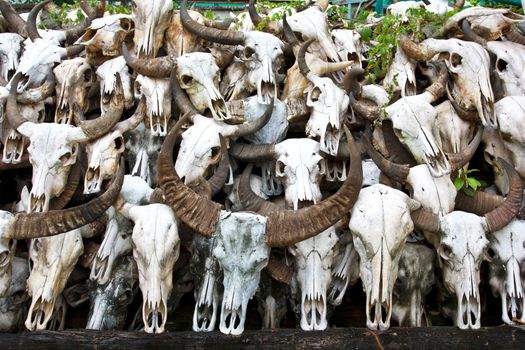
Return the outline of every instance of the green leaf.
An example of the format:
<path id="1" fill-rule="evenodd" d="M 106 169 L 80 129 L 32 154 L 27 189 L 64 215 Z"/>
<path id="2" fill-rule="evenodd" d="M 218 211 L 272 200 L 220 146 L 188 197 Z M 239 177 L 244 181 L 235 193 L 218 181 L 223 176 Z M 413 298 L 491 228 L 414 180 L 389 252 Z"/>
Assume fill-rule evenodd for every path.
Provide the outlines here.
<path id="1" fill-rule="evenodd" d="M 457 191 L 458 191 L 464 187 L 464 182 L 462 178 L 461 177 L 457 177 L 454 181 L 454 185 Z"/>
<path id="2" fill-rule="evenodd" d="M 471 177 L 467 177 L 467 182 L 470 188 L 477 190 L 477 188 L 482 184 L 476 179 Z"/>

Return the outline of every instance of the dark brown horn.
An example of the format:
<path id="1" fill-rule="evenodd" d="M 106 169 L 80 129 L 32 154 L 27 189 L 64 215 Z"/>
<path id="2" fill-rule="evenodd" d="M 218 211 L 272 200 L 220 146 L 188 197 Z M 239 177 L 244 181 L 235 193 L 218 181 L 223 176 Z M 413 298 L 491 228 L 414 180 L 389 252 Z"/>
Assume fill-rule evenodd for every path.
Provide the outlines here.
<path id="1" fill-rule="evenodd" d="M 416 228 L 422 230 L 436 233 L 440 231 L 439 216 L 431 211 L 424 209 L 421 209 L 411 212 L 411 217 Z"/>
<path id="2" fill-rule="evenodd" d="M 483 128 L 479 127 L 476 134 L 469 144 L 465 149 L 458 153 L 446 153 L 447 156 L 452 169 L 452 171 L 456 171 L 464 166 L 471 160 L 475 153 L 482 139 L 483 132 Z"/>
<path id="3" fill-rule="evenodd" d="M 393 180 L 402 184 L 405 184 L 409 174 L 410 170 L 410 166 L 407 164 L 397 164 L 386 159 L 378 152 L 374 148 L 368 135 L 363 134 L 361 138 L 363 142 L 362 143 L 366 151 L 371 158 L 381 171 L 389 178 Z"/>
<path id="4" fill-rule="evenodd" d="M 233 135 L 237 137 L 241 137 L 253 134 L 265 126 L 271 118 L 273 111 L 274 105 L 274 101 L 271 101 L 271 103 L 267 104 L 264 112 L 262 116 L 250 122 L 237 126 Z"/>
<path id="5" fill-rule="evenodd" d="M 33 42 L 37 39 L 41 39 L 41 37 L 39 33 L 38 32 L 36 22 L 39 12 L 48 4 L 52 2 L 52 0 L 46 0 L 34 6 L 31 10 L 28 16 L 27 25 L 27 33 L 29 37 Z"/>
<path id="6" fill-rule="evenodd" d="M 487 40 L 479 35 L 473 31 L 470 25 L 470 23 L 467 19 L 463 19 L 461 26 L 464 34 L 464 38 L 465 40 L 474 42 L 484 47 L 486 47 L 487 43 Z"/>
<path id="7" fill-rule="evenodd" d="M 73 58 L 79 55 L 85 48 L 85 46 L 79 44 L 77 45 L 73 45 L 66 48 L 66 56 L 69 58 Z"/>
<path id="8" fill-rule="evenodd" d="M 253 168 L 253 163 L 249 163 L 246 167 L 241 176 L 239 180 L 238 188 L 238 192 L 239 198 L 244 209 L 245 210 L 253 211 L 265 216 L 268 216 L 272 213 L 283 209 L 274 203 L 269 201 L 265 200 L 254 193 L 250 186 L 250 176 L 252 172 Z"/>
<path id="9" fill-rule="evenodd" d="M 390 154 L 390 160 L 396 163 L 401 164 L 408 164 L 410 167 L 418 165 L 417 164 L 412 155 L 406 150 L 397 137 L 393 129 L 393 125 L 391 121 L 383 121 L 382 125 L 382 129 L 384 140 L 386 147 Z"/>
<path id="10" fill-rule="evenodd" d="M 142 75 L 157 79 L 168 78 L 175 66 L 175 62 L 172 57 L 168 56 L 151 59 L 141 59 L 131 55 L 127 47 L 126 43 L 122 42 L 122 54 L 124 57 L 128 66 L 130 66 L 133 70 Z"/>
<path id="11" fill-rule="evenodd" d="M 40 87 L 26 90 L 16 97 L 18 103 L 27 104 L 33 104 L 38 103 L 44 100 L 49 97 L 54 93 L 56 81 L 54 74 L 51 71 L 47 76 L 43 83 Z"/>
<path id="12" fill-rule="evenodd" d="M 267 266 L 265 268 L 272 278 L 279 282 L 289 285 L 293 276 L 294 270 L 283 261 L 278 259 L 273 256 L 270 256 Z"/>
<path id="13" fill-rule="evenodd" d="M 64 208 L 69 202 L 75 193 L 81 180 L 81 158 L 82 151 L 80 151 L 76 163 L 72 167 L 64 190 L 61 195 L 57 198 L 52 199 L 50 205 L 50 210 L 59 210 Z"/>
<path id="14" fill-rule="evenodd" d="M 345 90 L 348 95 L 352 94 L 358 101 L 361 97 L 362 91 L 362 87 L 360 82 L 364 77 L 364 70 L 359 67 L 357 68 L 353 68 L 345 74 L 343 81 L 343 85 Z"/>
<path id="15" fill-rule="evenodd" d="M 283 19 L 283 31 L 284 37 L 289 44 L 294 47 L 296 47 L 300 46 L 300 43 L 290 26 L 287 20 L 287 18 L 286 14 L 284 14 Z"/>
<path id="16" fill-rule="evenodd" d="M 230 166 L 228 149 L 227 147 L 225 138 L 220 133 L 219 135 L 221 146 L 221 159 L 213 175 L 210 179 L 205 181 L 210 190 L 212 197 L 219 193 L 224 186 L 228 179 L 230 171 Z"/>
<path id="17" fill-rule="evenodd" d="M 308 48 L 315 40 L 314 39 L 310 39 L 302 44 L 298 54 L 297 60 L 298 66 L 302 75 L 306 78 L 309 72 L 310 74 L 310 70 L 306 62 L 305 56 Z"/>
<path id="18" fill-rule="evenodd" d="M 21 114 L 18 108 L 17 101 L 17 90 L 18 84 L 22 76 L 22 73 L 17 73 L 12 79 L 9 95 L 7 99 L 6 106 L 6 113 L 9 123 L 13 129 L 17 130 L 19 126 L 27 121 L 27 120 L 20 118 Z"/>
<path id="19" fill-rule="evenodd" d="M 487 223 L 488 231 L 492 233 L 501 229 L 507 225 L 518 213 L 521 207 L 523 196 L 523 185 L 520 176 L 516 171 L 512 165 L 511 165 L 503 159 L 498 157 L 496 161 L 499 165 L 503 167 L 509 179 L 509 192 L 504 202 L 499 206 L 485 215 L 485 218 Z"/>
<path id="20" fill-rule="evenodd" d="M 482 216 L 495 209 L 499 206 L 504 202 L 503 196 L 491 193 L 486 192 L 476 191 L 473 196 L 469 196 L 465 194 L 461 191 L 459 191 L 456 197 L 455 202 L 455 210 L 459 210 L 469 212 L 478 215 Z"/>
<path id="21" fill-rule="evenodd" d="M 187 8 L 187 0 L 184 0 L 181 5 L 180 14 L 181 21 L 185 29 L 191 33 L 203 39 L 208 41 L 226 45 L 243 45 L 246 36 L 240 31 L 230 31 L 232 30 L 224 31 L 219 29 L 207 27 L 193 20 L 188 13 Z"/>
<path id="22" fill-rule="evenodd" d="M 9 31 L 12 32 L 17 33 L 22 36 L 26 38 L 28 37 L 27 30 L 26 22 L 20 17 L 9 1 L 4 0 L 0 0 L 0 11 L 7 22 Z"/>
<path id="23" fill-rule="evenodd" d="M 461 119 L 467 122 L 478 124 L 479 124 L 479 118 L 477 112 L 478 111 L 474 109 L 472 110 L 467 110 L 462 107 L 452 98 L 450 99 L 449 99 L 454 109 L 458 115 Z"/>
<path id="24" fill-rule="evenodd" d="M 346 133 L 350 150 L 351 158 L 350 170 L 347 178 L 341 187 L 335 194 L 319 203 L 296 211 L 291 210 L 275 209 L 272 211 L 270 202 L 265 201 L 261 198 L 248 202 L 241 195 L 241 186 L 239 186 L 239 197 L 244 207 L 248 210 L 253 210 L 249 207 L 257 207 L 262 210 L 269 211 L 266 228 L 267 240 L 268 245 L 275 247 L 286 247 L 314 236 L 334 225 L 339 220 L 350 211 L 358 197 L 362 184 L 362 171 L 361 158 L 359 148 L 355 143 L 346 125 L 344 128 Z"/>
<path id="25" fill-rule="evenodd" d="M 411 40 L 406 37 L 402 37 L 398 39 L 398 44 L 403 50 L 407 56 L 417 61 L 430 61 L 437 52 L 428 46 L 422 44 L 418 44 Z"/>
<path id="26" fill-rule="evenodd" d="M 141 123 L 144 118 L 146 114 L 146 101 L 145 97 L 142 97 L 133 115 L 127 119 L 119 122 L 115 125 L 115 129 L 120 131 L 123 134 L 129 131 L 134 129 Z"/>
<path id="27" fill-rule="evenodd" d="M 195 115 L 200 114 L 199 113 L 194 106 L 186 94 L 180 86 L 176 72 L 176 69 L 172 69 L 170 77 L 171 86 L 172 90 L 172 97 L 176 104 L 180 112 L 185 115 L 187 114 L 191 117 Z"/>
<path id="28" fill-rule="evenodd" d="M 248 10 L 250 18 L 255 27 L 256 27 L 260 26 L 258 25 L 263 22 L 263 18 L 259 16 L 255 7 L 256 1 L 257 0 L 250 0 L 248 6 Z"/>
<path id="29" fill-rule="evenodd" d="M 171 130 L 163 143 L 157 162 L 159 184 L 163 192 L 166 203 L 172 207 L 177 217 L 191 229 L 198 233 L 207 237 L 211 237 L 215 232 L 220 216 L 221 206 L 202 196 L 196 193 L 184 184 L 180 179 L 174 168 L 173 159 L 173 150 L 176 140 L 179 135 L 182 126 L 191 115 L 187 114 L 181 118 Z"/>
<path id="30" fill-rule="evenodd" d="M 525 36 L 519 33 L 516 29 L 512 28 L 507 34 L 506 32 L 506 37 L 508 40 L 518 44 L 525 45 Z"/>
<path id="31" fill-rule="evenodd" d="M 353 94 L 349 95 L 350 100 L 350 104 L 353 111 L 358 115 L 372 122 L 380 118 L 381 114 L 381 110 L 379 106 L 366 103 L 362 100 L 357 101 Z"/>
<path id="32" fill-rule="evenodd" d="M 276 155 L 275 150 L 275 144 L 243 144 L 235 142 L 231 144 L 230 153 L 233 157 L 239 160 L 246 162 L 255 162 L 268 161 L 274 159 Z"/>
<path id="33" fill-rule="evenodd" d="M 105 193 L 85 204 L 70 209 L 50 211 L 45 213 L 32 213 L 28 214 L 24 213 L 17 214 L 13 220 L 7 225 L 5 233 L 6 237 L 19 240 L 41 237 L 47 237 L 71 231 L 93 222 L 103 215 L 108 208 L 115 202 L 121 189 L 124 177 L 124 160 L 122 160 L 118 171 L 109 188 Z"/>

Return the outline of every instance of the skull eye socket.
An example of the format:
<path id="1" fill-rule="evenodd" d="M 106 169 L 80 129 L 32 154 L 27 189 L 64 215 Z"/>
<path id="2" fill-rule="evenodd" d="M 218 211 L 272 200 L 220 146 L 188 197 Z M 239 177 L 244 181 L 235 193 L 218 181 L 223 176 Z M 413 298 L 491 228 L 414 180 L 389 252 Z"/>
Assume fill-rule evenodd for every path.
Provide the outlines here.
<path id="1" fill-rule="evenodd" d="M 506 70 L 508 65 L 508 61 L 507 63 L 506 61 L 501 59 L 497 59 L 496 64 L 496 68 L 498 72 L 502 72 Z"/>
<path id="2" fill-rule="evenodd" d="M 186 86 L 191 85 L 191 84 L 193 80 L 193 78 L 191 76 L 187 75 L 183 75 L 181 78 L 181 80 L 182 84 Z"/>
<path id="3" fill-rule="evenodd" d="M 218 163 L 221 157 L 221 148 L 219 147 L 212 147 L 211 150 L 211 160 L 212 164 Z"/>
<path id="4" fill-rule="evenodd" d="M 453 54 L 450 57 L 450 63 L 452 67 L 457 68 L 460 64 L 461 66 L 462 61 L 462 57 L 459 55 L 455 53 L 451 53 Z"/>
<path id="5" fill-rule="evenodd" d="M 120 23 L 121 28 L 126 31 L 128 31 L 132 29 L 132 26 L 130 21 L 126 20 L 121 20 Z"/>
<path id="6" fill-rule="evenodd" d="M 243 53 L 244 53 L 244 57 L 247 58 L 251 58 L 255 52 L 252 48 L 248 47 L 245 47 Z"/>
<path id="7" fill-rule="evenodd" d="M 84 82 L 91 82 L 93 78 L 93 73 L 92 69 L 87 69 L 84 73 Z"/>
<path id="8" fill-rule="evenodd" d="M 43 110 L 38 111 L 38 115 L 37 120 L 38 123 L 43 123 L 45 118 L 45 109 L 41 109 Z"/>
<path id="9" fill-rule="evenodd" d="M 137 6 L 136 1 L 132 1 L 132 7 L 135 11 L 137 8 Z"/>
<path id="10" fill-rule="evenodd" d="M 65 153 L 59 158 L 62 163 L 66 163 L 71 159 L 72 155 L 72 153 L 68 151 L 68 152 Z"/>
<path id="11" fill-rule="evenodd" d="M 447 261 L 451 259 L 452 255 L 452 249 L 449 245 L 445 244 L 442 244 L 439 249 L 439 253 L 442 258 Z"/>
<path id="12" fill-rule="evenodd" d="M 490 263 L 493 260 L 496 255 L 495 251 L 491 248 L 488 248 L 488 249 L 485 255 L 486 261 L 487 259 Z"/>
<path id="13" fill-rule="evenodd" d="M 319 99 L 321 94 L 322 94 L 321 90 L 317 87 L 315 87 L 312 91 L 311 95 L 311 99 L 313 102 L 317 102 Z"/>
<path id="14" fill-rule="evenodd" d="M 42 248 L 42 244 L 40 240 L 41 239 L 36 239 L 35 241 L 34 239 L 33 246 L 33 251 L 34 249 L 35 253 L 38 253 Z"/>
<path id="15" fill-rule="evenodd" d="M 284 174 L 286 165 L 281 161 L 279 159 L 276 163 L 276 175 L 279 176 L 283 176 Z"/>
<path id="16" fill-rule="evenodd" d="M 117 151 L 124 150 L 124 140 L 122 136 L 120 136 L 114 139 L 114 146 Z"/>
<path id="17" fill-rule="evenodd" d="M 133 296 L 132 290 L 129 288 L 124 289 L 117 298 L 118 302 L 123 303 L 127 301 L 132 299 L 132 294 Z"/>

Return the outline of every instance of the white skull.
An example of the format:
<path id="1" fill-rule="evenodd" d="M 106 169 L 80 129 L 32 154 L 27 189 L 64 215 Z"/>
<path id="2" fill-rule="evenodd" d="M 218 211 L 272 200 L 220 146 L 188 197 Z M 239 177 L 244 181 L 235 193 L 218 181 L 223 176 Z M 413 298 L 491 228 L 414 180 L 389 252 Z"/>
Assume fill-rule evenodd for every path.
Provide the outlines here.
<path id="1" fill-rule="evenodd" d="M 409 9 L 417 9 L 425 5 L 421 2 L 413 1 L 403 1 L 401 2 L 393 3 L 387 7 L 387 14 L 390 15 L 394 16 L 398 16 L 401 18 L 402 22 L 408 22 L 408 18 L 407 13 Z"/>
<path id="2" fill-rule="evenodd" d="M 499 130 L 506 149 L 507 149 L 513 164 L 517 172 L 523 177 L 525 177 L 525 127 L 523 122 L 525 119 L 525 96 L 512 96 L 503 98 L 495 104 L 497 122 L 499 125 Z"/>
<path id="3" fill-rule="evenodd" d="M 77 115 L 74 116 L 75 110 L 74 106 L 78 107 L 79 111 L 83 113 L 87 112 L 89 105 L 88 93 L 95 83 L 96 77 L 91 67 L 85 58 L 78 58 L 64 61 L 53 70 L 57 81 L 56 87 L 57 103 L 55 114 L 55 123 L 71 124 L 76 122 L 77 126 L 81 116 Z"/>
<path id="4" fill-rule="evenodd" d="M 443 262 L 443 283 L 447 292 L 456 297 L 457 306 L 454 323 L 461 329 L 476 329 L 480 327 L 481 306 L 479 289 L 480 277 L 480 266 L 489 243 L 486 237 L 487 228 L 485 219 L 474 214 L 459 211 L 455 211 L 440 218 L 440 243 L 438 252 Z"/>
<path id="5" fill-rule="evenodd" d="M 362 50 L 360 41 L 361 37 L 359 33 L 355 30 L 341 29 L 334 29 L 331 33 L 335 46 L 336 46 L 339 58 L 343 61 L 352 61 L 354 65 L 361 66 L 362 56 Z"/>
<path id="6" fill-rule="evenodd" d="M 312 107 L 312 111 L 306 127 L 306 133 L 308 137 L 320 139 L 320 150 L 331 155 L 337 155 L 341 133 L 341 128 L 344 121 L 344 117 L 349 105 L 349 98 L 345 91 L 337 86 L 330 78 L 324 77 L 320 77 L 311 73 L 307 76 L 313 85 L 307 89 L 307 106 Z"/>
<path id="7" fill-rule="evenodd" d="M 117 14 L 94 19 L 90 26 L 82 36 L 78 39 L 77 43 L 86 46 L 86 50 L 88 58 L 94 58 L 99 56 L 114 57 L 121 55 L 121 44 L 132 31 L 133 29 L 133 22 L 130 15 Z"/>
<path id="8" fill-rule="evenodd" d="M 103 286 L 108 283 L 116 266 L 121 258 L 131 252 L 132 248 L 131 238 L 131 234 L 133 227 L 131 222 L 111 206 L 107 211 L 108 220 L 103 240 L 92 263 L 90 279 Z"/>
<path id="9" fill-rule="evenodd" d="M 146 110 L 145 123 L 152 132 L 153 136 L 166 136 L 168 129 L 168 122 L 171 117 L 171 87 L 169 79 L 156 79 L 138 74 L 136 81 L 136 88 L 142 97 L 146 99 Z"/>
<path id="10" fill-rule="evenodd" d="M 436 106 L 437 113 L 437 118 L 436 123 L 439 130 L 440 137 L 443 150 L 448 153 L 458 153 L 465 149 L 468 145 L 468 141 L 472 139 L 472 135 L 474 131 L 474 126 L 470 123 L 460 118 L 450 102 L 448 100 Z"/>
<path id="11" fill-rule="evenodd" d="M 248 302 L 255 294 L 259 283 L 261 270 L 267 265 L 270 249 L 266 242 L 266 217 L 246 212 L 234 213 L 222 211 L 215 236 L 218 240 L 213 254 L 219 262 L 224 274 L 223 282 L 224 292 L 221 309 L 220 323 L 219 330 L 225 334 L 239 335 L 243 333 Z"/>
<path id="12" fill-rule="evenodd" d="M 295 258 L 295 265 L 296 279 L 299 285 L 301 292 L 301 318 L 300 325 L 303 330 L 325 330 L 328 325 L 326 317 L 327 315 L 327 291 L 332 279 L 332 274 L 331 267 L 335 256 L 335 252 L 334 248 L 338 241 L 338 237 L 333 226 L 316 236 L 298 243 L 292 248 L 288 248 Z"/>
<path id="13" fill-rule="evenodd" d="M 162 204 L 154 204 L 139 206 L 125 204 L 120 212 L 134 222 L 132 238 L 133 246 L 133 256 L 137 264 L 139 275 L 139 282 L 143 297 L 142 313 L 144 325 L 145 333 L 164 333 L 167 316 L 167 303 L 173 287 L 172 275 L 173 267 L 179 256 L 180 239 L 178 232 L 178 223 L 171 208 Z"/>
<path id="14" fill-rule="evenodd" d="M 224 120 L 231 119 L 231 115 L 219 90 L 220 74 L 219 67 L 217 66 L 213 57 L 210 53 L 195 52 L 182 55 L 177 60 L 177 74 L 179 78 L 180 85 L 187 93 L 192 103 L 201 114 L 207 109 L 211 111 L 213 118 L 217 120 Z"/>
<path id="15" fill-rule="evenodd" d="M 425 306 L 425 298 L 431 290 L 437 279 L 434 273 L 434 268 L 436 260 L 436 251 L 421 244 L 411 244 L 409 243 L 404 246 L 399 263 L 398 277 L 394 286 L 393 295 L 392 318 L 401 326 L 420 327 L 426 325 L 424 306 Z"/>
<path id="16" fill-rule="evenodd" d="M 524 82 L 525 78 L 525 49 L 523 45 L 507 41 L 487 41 L 487 50 L 496 56 L 495 71 L 501 82 L 501 90 L 498 95 L 503 97 L 508 96 L 520 96 L 525 94 L 525 86 Z"/>
<path id="17" fill-rule="evenodd" d="M 68 279 L 84 249 L 82 238 L 81 228 L 66 233 L 51 237 L 32 239 L 29 252 L 32 263 L 31 273 L 27 281 L 29 295 L 33 298 L 25 324 L 26 328 L 30 330 L 45 330 L 53 314 L 57 300 L 64 288 Z"/>
<path id="18" fill-rule="evenodd" d="M 502 229 L 489 235 L 490 245 L 489 253 L 491 260 L 489 265 L 490 269 L 490 285 L 493 293 L 500 296 L 502 301 L 502 320 L 508 324 L 514 324 L 514 320 L 517 319 L 519 323 L 525 322 L 525 300 L 524 295 L 525 285 L 525 281 L 523 273 L 523 263 L 525 260 L 525 222 L 521 220 L 515 219 Z"/>
<path id="19" fill-rule="evenodd" d="M 159 0 L 154 2 L 149 0 L 132 0 L 132 10 L 133 20 L 135 24 L 135 32 L 134 41 L 137 56 L 143 58 L 154 58 L 163 44 L 164 35 L 168 25 L 168 23 L 173 11 L 173 3 L 169 0 Z"/>
<path id="20" fill-rule="evenodd" d="M 392 311 L 392 295 L 394 284 L 398 275 L 398 263 L 407 237 L 414 227 L 411 217 L 411 211 L 418 209 L 420 204 L 416 201 L 411 199 L 404 193 L 383 185 L 374 185 L 361 190 L 359 197 L 352 210 L 349 225 L 350 230 L 353 236 L 354 245 L 360 257 L 360 275 L 366 294 L 366 309 L 367 327 L 373 330 L 385 330 L 389 328 Z"/>
<path id="21" fill-rule="evenodd" d="M 400 91 L 402 97 L 416 95 L 417 91 L 415 71 L 416 69 L 416 63 L 411 59 L 407 57 L 401 47 L 398 47 L 392 63 L 382 83 L 385 88 L 394 87 L 394 92 Z"/>
<path id="22" fill-rule="evenodd" d="M 134 97 L 129 70 L 124 57 L 121 56 L 107 61 L 97 68 L 96 72 L 99 82 L 100 80 L 101 102 L 101 109 L 103 110 L 107 109 L 107 105 L 111 95 L 114 94 L 119 87 L 119 83 L 122 86 L 124 98 L 124 104 L 125 108 L 130 108 L 134 102 Z"/>
<path id="23" fill-rule="evenodd" d="M 11 78 L 12 74 L 18 69 L 19 62 L 22 49 L 23 37 L 18 34 L 14 33 L 0 33 L 0 68 L 1 76 L 7 81 Z"/>

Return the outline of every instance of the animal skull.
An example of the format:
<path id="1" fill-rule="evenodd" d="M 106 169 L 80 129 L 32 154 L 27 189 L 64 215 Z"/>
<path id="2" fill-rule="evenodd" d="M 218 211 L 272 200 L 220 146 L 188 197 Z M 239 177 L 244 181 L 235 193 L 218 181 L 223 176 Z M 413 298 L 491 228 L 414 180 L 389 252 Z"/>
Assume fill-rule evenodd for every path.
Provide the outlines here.
<path id="1" fill-rule="evenodd" d="M 523 83 L 525 76 L 525 72 L 524 68 L 525 64 L 525 49 L 522 45 L 508 41 L 488 41 L 486 47 L 488 51 L 496 56 L 495 68 L 495 72 L 501 83 L 502 91 L 498 94 L 502 97 L 509 96 L 522 96 L 525 92 L 525 87 Z"/>
<path id="2" fill-rule="evenodd" d="M 129 131 L 125 136 L 126 142 L 125 146 L 126 158 L 131 167 L 130 175 L 138 176 L 147 182 L 150 186 L 155 187 L 157 179 L 156 161 L 163 139 L 153 135 L 151 129 L 145 127 L 144 123 L 142 123 L 134 129 Z"/>
<path id="3" fill-rule="evenodd" d="M 0 33 L 0 69 L 2 78 L 7 81 L 11 78 L 13 73 L 18 69 L 19 62 L 22 49 L 22 45 L 24 38 L 18 34 L 14 33 Z"/>
<path id="4" fill-rule="evenodd" d="M 126 108 L 130 108 L 134 103 L 134 96 L 128 67 L 125 60 L 122 56 L 108 60 L 98 67 L 96 71 L 97 76 L 100 82 L 101 100 L 101 111 L 107 111 L 110 98 L 121 88 L 123 92 L 124 106 Z"/>
<path id="5" fill-rule="evenodd" d="M 165 32 L 167 28 L 169 20 L 173 11 L 173 5 L 171 1 L 167 0 L 161 0 L 154 2 L 146 0 L 133 0 L 132 5 L 132 17 L 135 24 L 135 34 L 134 39 L 136 54 L 140 57 L 151 58 L 155 57 L 158 51 L 162 46 Z"/>
<path id="6" fill-rule="evenodd" d="M 503 143 L 509 154 L 516 171 L 523 177 L 525 177 L 525 130 L 522 122 L 525 117 L 525 97 L 521 96 L 510 96 L 502 99 L 495 104 L 496 117 Z"/>
<path id="7" fill-rule="evenodd" d="M 147 125 L 152 132 L 153 136 L 165 136 L 167 132 L 169 119 L 171 118 L 171 88 L 169 79 L 156 79 L 141 75 L 138 75 L 136 81 L 136 89 L 142 97 L 146 99 L 146 108 L 145 125 Z"/>

